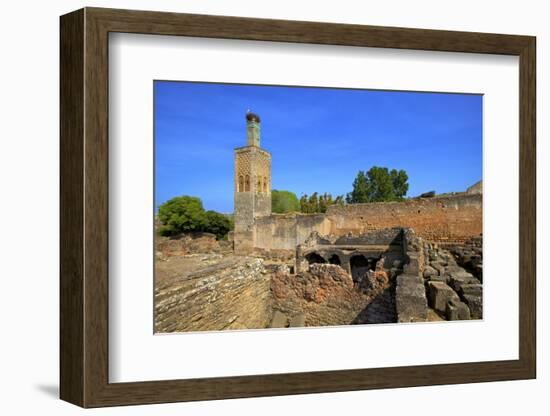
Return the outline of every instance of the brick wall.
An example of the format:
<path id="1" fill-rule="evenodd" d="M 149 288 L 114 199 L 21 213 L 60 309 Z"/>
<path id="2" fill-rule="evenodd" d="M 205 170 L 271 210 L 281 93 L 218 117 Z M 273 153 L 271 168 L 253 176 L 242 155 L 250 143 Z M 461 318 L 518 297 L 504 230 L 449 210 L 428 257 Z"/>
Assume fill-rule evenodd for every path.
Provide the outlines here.
<path id="1" fill-rule="evenodd" d="M 482 194 L 460 194 L 452 196 L 406 200 L 401 202 L 394 202 L 359 204 L 348 205 L 343 207 L 334 205 L 329 207 L 327 213 L 314 215 L 294 214 L 283 215 L 279 214 L 256 218 L 254 222 L 254 235 L 239 234 L 236 226 L 235 239 L 236 245 L 247 245 L 264 249 L 284 249 L 291 250 L 306 240 L 312 231 L 316 231 L 323 235 L 344 235 L 351 232 L 356 235 L 393 227 L 413 228 L 418 235 L 428 241 L 446 244 L 461 243 L 470 238 L 482 234 Z"/>
<path id="2" fill-rule="evenodd" d="M 479 236 L 482 232 L 482 194 L 459 194 L 454 196 L 416 199 L 399 202 L 391 202 L 348 205 L 344 207 L 336 206 L 329 207 L 326 215 L 331 224 L 331 234 L 342 235 L 349 232 L 358 233 L 364 233 L 385 228 L 398 227 L 413 228 L 417 234 L 428 241 L 446 243 L 461 242 L 473 236 Z"/>

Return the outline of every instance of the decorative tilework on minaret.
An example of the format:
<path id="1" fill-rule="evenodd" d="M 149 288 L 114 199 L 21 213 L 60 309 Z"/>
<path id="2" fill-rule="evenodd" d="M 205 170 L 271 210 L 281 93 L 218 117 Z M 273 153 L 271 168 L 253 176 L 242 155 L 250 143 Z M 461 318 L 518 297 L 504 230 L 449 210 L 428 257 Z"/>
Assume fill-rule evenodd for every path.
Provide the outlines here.
<path id="1" fill-rule="evenodd" d="M 234 197 L 235 204 L 234 208 L 235 230 L 234 234 L 235 252 L 246 252 L 254 248 L 254 218 L 271 215 L 271 154 L 260 147 L 260 117 L 256 114 L 247 111 L 246 118 L 246 146 L 235 149 Z"/>

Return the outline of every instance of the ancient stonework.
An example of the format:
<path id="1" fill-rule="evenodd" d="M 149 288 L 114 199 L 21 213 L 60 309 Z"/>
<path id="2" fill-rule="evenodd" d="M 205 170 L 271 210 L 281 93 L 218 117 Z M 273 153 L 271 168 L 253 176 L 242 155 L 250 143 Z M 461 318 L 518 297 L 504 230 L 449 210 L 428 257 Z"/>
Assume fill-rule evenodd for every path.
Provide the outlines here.
<path id="1" fill-rule="evenodd" d="M 169 238 L 156 237 L 155 289 L 155 330 L 161 332 L 304 327 L 336 325 L 483 319 L 482 204 L 481 181 L 464 192 L 440 197 L 431 194 L 403 201 L 329 206 L 325 214 L 271 214 L 271 154 L 260 147 L 260 117 L 248 112 L 246 146 L 235 148 L 234 213 L 235 227 L 226 241 L 218 241 L 213 234 L 198 233 Z"/>
<path id="2" fill-rule="evenodd" d="M 260 147 L 260 118 L 250 112 L 247 116 L 247 146 L 236 148 L 235 153 L 234 198 L 235 209 L 234 213 L 235 227 L 233 238 L 236 252 L 246 254 L 256 247 L 255 240 L 256 231 L 254 224 L 256 218 L 271 215 L 271 154 Z"/>
<path id="3" fill-rule="evenodd" d="M 443 248 L 433 243 L 424 243 L 424 251 L 426 259 L 423 276 L 428 289 L 430 306 L 442 316 L 449 320 L 479 319 L 483 318 L 481 251 L 482 243 L 481 235 L 468 241 L 461 245 L 453 245 L 449 249 Z M 475 276 L 472 271 L 476 272 Z"/>
<path id="4" fill-rule="evenodd" d="M 398 322 L 421 322 L 428 320 L 428 312 L 426 296 L 426 292 L 422 275 L 424 271 L 425 259 L 422 244 L 422 239 L 415 235 L 414 231 L 410 229 L 403 230 L 403 250 L 405 257 L 404 274 L 397 277 L 396 296 L 396 302 L 397 318 Z"/>
<path id="5" fill-rule="evenodd" d="M 358 235 L 393 228 L 413 228 L 418 236 L 430 242 L 449 244 L 462 244 L 470 238 L 479 236 L 482 232 L 482 186 L 480 181 L 465 192 L 440 197 L 436 196 L 428 198 L 411 198 L 403 201 L 329 206 L 325 214 L 271 214 L 271 154 L 260 147 L 260 118 L 256 114 L 248 113 L 246 118 L 247 122 L 247 146 L 235 148 L 235 173 L 234 178 L 235 200 L 235 221 L 234 246 L 237 253 L 245 254 L 256 248 L 269 250 L 274 249 L 292 250 L 297 246 L 304 243 L 312 231 L 316 231 L 323 235 L 342 236 L 351 233 Z"/>
<path id="6" fill-rule="evenodd" d="M 395 307 L 390 296 L 385 299 L 384 292 L 390 290 L 391 283 L 386 272 L 382 270 L 371 272 L 369 278 L 365 277 L 365 281 L 369 280 L 370 284 L 361 285 L 353 281 L 352 277 L 341 266 L 329 264 L 314 264 L 309 265 L 308 270 L 294 275 L 289 273 L 287 269 L 282 268 L 273 275 L 271 289 L 273 296 L 273 307 L 275 311 L 271 327 L 316 326 L 369 323 L 393 322 L 395 318 Z M 374 304 L 377 299 L 379 304 Z M 386 300 L 384 305 L 381 301 Z"/>
<path id="7" fill-rule="evenodd" d="M 271 321 L 272 310 L 270 290 L 270 276 L 266 273 L 261 259 L 234 256 L 221 258 L 221 255 L 209 255 L 195 254 L 178 258 L 180 262 L 176 266 L 177 272 L 172 275 L 165 276 L 157 282 L 155 290 L 155 332 L 208 331 L 228 329 L 245 329 L 266 328 Z"/>

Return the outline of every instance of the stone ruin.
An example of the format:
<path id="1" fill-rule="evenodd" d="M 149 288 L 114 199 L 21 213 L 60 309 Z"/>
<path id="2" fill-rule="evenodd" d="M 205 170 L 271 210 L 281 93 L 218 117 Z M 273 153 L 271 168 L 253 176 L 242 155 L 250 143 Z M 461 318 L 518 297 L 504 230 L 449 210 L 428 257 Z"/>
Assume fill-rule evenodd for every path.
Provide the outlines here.
<path id="1" fill-rule="evenodd" d="M 482 319 L 482 181 L 465 191 L 444 196 L 429 193 L 402 201 L 340 205 L 331 205 L 324 214 L 274 214 L 271 210 L 271 154 L 260 146 L 260 116 L 247 112 L 246 145 L 236 148 L 234 177 L 235 227 L 226 242 L 218 242 L 213 235 L 184 236 L 180 239 L 156 238 L 156 260 L 160 270 L 156 276 L 155 301 L 155 329 L 160 332 L 302 326 L 317 326 L 371 323 Z"/>
<path id="2" fill-rule="evenodd" d="M 435 320 L 462 320 L 482 318 L 482 240 L 480 236 L 459 244 L 443 247 L 425 241 L 411 229 L 392 228 L 359 235 L 349 234 L 341 237 L 323 236 L 316 232 L 312 232 L 309 238 L 296 249 L 295 271 L 298 275 L 311 270 L 318 272 L 320 266 L 342 268 L 349 276 L 356 291 L 367 293 L 383 283 L 389 291 L 395 308 L 395 322 L 419 322 Z M 363 323 L 356 319 L 354 323 Z"/>
<path id="3" fill-rule="evenodd" d="M 217 242 L 213 236 L 203 234 L 177 239 L 159 239 L 157 260 L 167 274 L 157 282 L 155 292 L 155 330 L 161 332 L 297 327 L 452 320 L 483 319 L 482 284 L 482 237 L 476 237 L 459 244 L 442 245 L 426 241 L 409 228 L 389 228 L 368 233 L 339 236 L 325 236 L 313 231 L 305 242 L 297 247 L 294 254 L 285 251 L 273 252 L 268 257 L 263 251 L 251 256 L 234 256 L 225 246 L 226 242 Z"/>
<path id="4" fill-rule="evenodd" d="M 395 201 L 340 205 L 336 204 L 330 205 L 324 213 L 312 214 L 293 213 L 279 214 L 272 213 L 272 161 L 270 152 L 260 146 L 261 121 L 259 115 L 252 113 L 246 113 L 246 144 L 234 149 L 234 231 L 231 236 L 235 253 L 242 255 L 249 255 L 260 249 L 268 252 L 274 250 L 295 250 L 297 245 L 304 245 L 311 232 L 316 231 L 321 235 L 332 235 L 345 236 L 349 231 L 361 236 L 376 231 L 385 232 L 393 227 L 412 228 L 421 237 L 432 242 L 462 242 L 482 232 L 482 182 L 480 181 L 463 192 L 457 192 L 438 196 L 433 192 L 425 193 L 419 198 L 410 198 L 400 201 Z"/>
<path id="5" fill-rule="evenodd" d="M 413 239 L 420 261 L 418 267 L 414 269 L 414 274 L 418 273 L 423 279 L 430 308 L 440 315 L 448 320 L 482 319 L 483 315 L 482 286 L 482 236 L 471 239 L 461 244 L 454 244 L 446 247 L 433 243 L 429 243 L 417 237 Z"/>

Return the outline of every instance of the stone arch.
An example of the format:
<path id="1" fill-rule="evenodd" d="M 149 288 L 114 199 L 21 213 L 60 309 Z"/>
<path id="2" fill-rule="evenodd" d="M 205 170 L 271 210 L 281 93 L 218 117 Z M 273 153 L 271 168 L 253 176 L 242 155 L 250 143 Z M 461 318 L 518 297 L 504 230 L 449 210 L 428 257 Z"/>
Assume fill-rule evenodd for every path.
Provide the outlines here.
<path id="1" fill-rule="evenodd" d="M 322 264 L 326 263 L 326 261 L 322 256 L 315 252 L 314 252 L 307 254 L 305 257 L 309 264 L 321 263 Z"/>
<path id="2" fill-rule="evenodd" d="M 250 190 L 250 179 L 249 175 L 246 175 L 245 178 L 245 192 L 249 192 Z"/>
<path id="3" fill-rule="evenodd" d="M 340 257 L 336 254 L 332 254 L 329 258 L 328 262 L 331 264 L 338 265 L 342 265 Z"/>
<path id="4" fill-rule="evenodd" d="M 238 192 L 243 192 L 244 190 L 244 179 L 243 175 L 240 175 L 238 181 Z"/>

